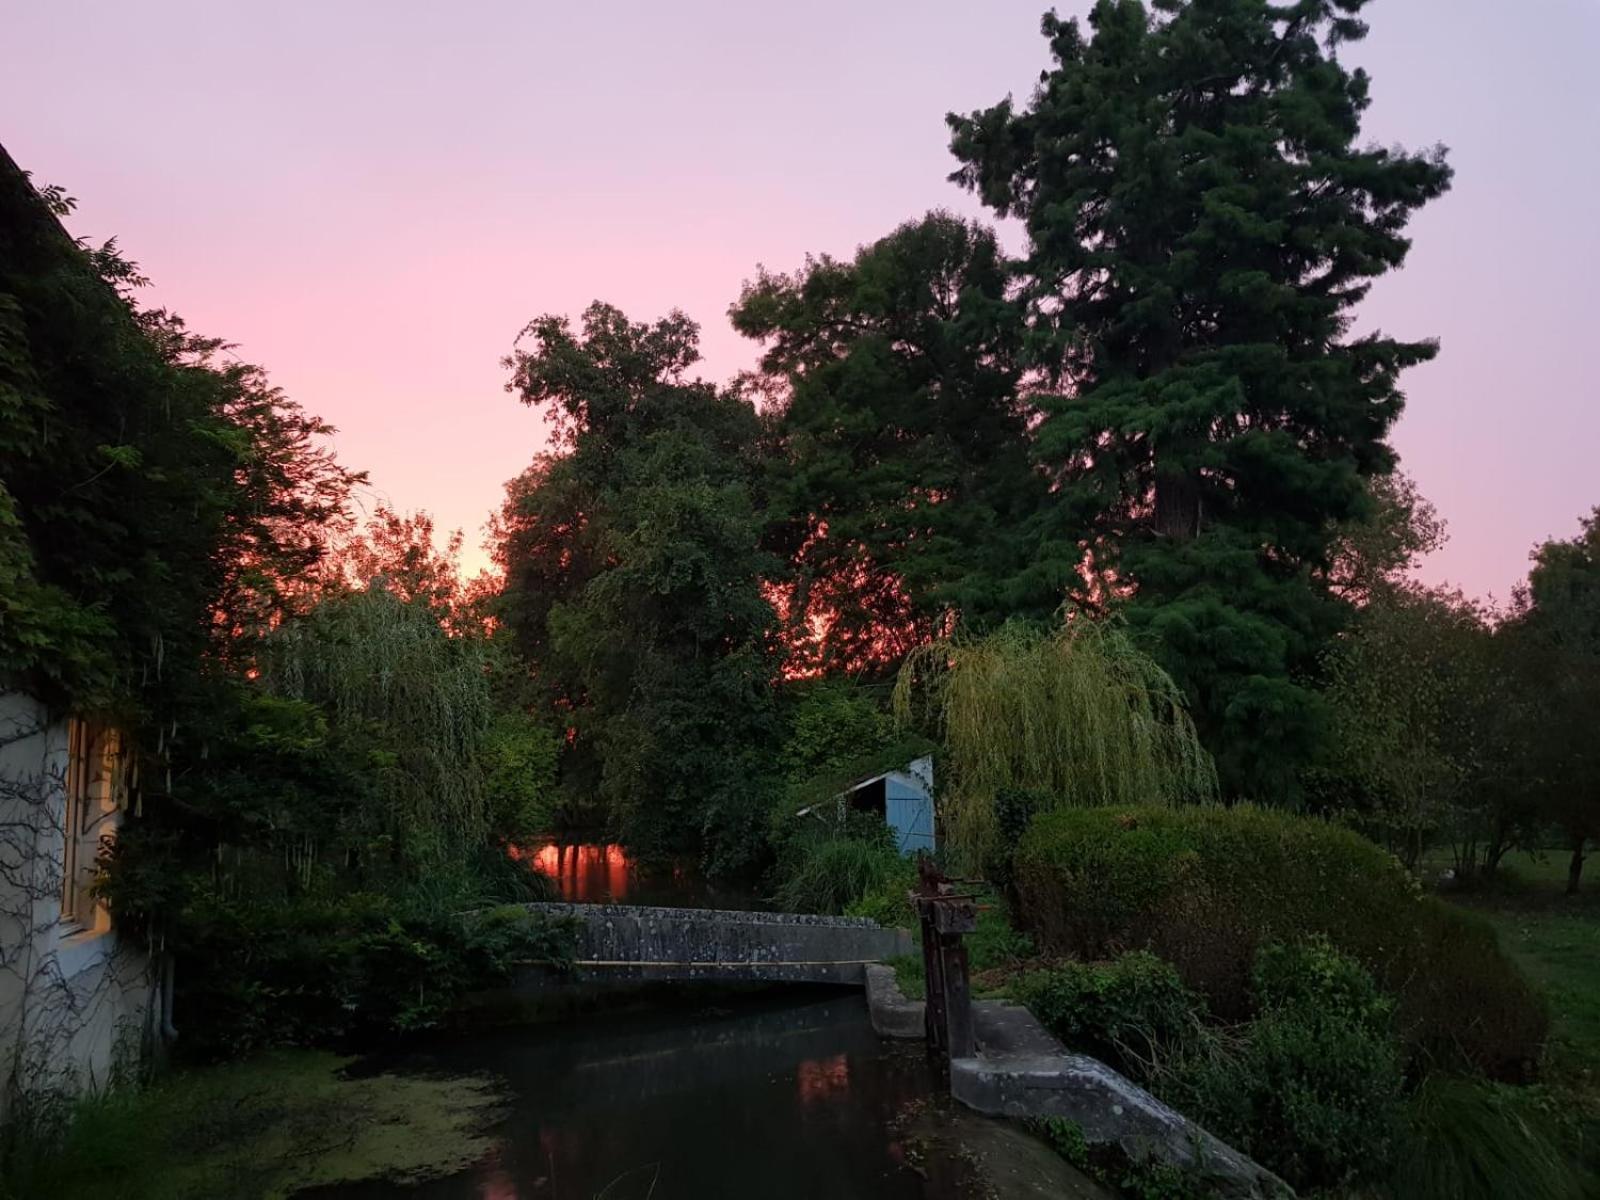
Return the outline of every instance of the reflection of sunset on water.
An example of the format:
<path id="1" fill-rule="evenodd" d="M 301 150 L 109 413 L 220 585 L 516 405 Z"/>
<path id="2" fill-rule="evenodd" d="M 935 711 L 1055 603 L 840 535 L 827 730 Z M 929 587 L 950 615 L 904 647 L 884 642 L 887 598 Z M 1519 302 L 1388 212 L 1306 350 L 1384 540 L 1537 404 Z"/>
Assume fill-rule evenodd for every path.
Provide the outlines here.
<path id="1" fill-rule="evenodd" d="M 848 1092 L 850 1087 L 850 1074 L 848 1056 L 841 1053 L 822 1060 L 806 1060 L 799 1063 L 796 1072 L 797 1093 L 803 1105 L 823 1102 Z"/>
<path id="2" fill-rule="evenodd" d="M 625 850 L 616 844 L 571 844 L 551 842 L 534 848 L 512 847 L 509 852 L 514 859 L 526 861 L 539 873 L 554 881 L 562 900 L 578 903 L 622 902 L 627 898 L 632 864 Z"/>

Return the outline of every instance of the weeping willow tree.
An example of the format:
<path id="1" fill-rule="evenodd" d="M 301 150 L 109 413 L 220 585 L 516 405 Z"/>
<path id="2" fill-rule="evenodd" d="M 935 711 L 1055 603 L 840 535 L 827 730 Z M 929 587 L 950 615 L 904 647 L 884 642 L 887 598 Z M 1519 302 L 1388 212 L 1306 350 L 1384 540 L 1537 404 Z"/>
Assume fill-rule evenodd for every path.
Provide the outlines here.
<path id="1" fill-rule="evenodd" d="M 390 836 L 403 858 L 421 865 L 484 841 L 489 822 L 480 755 L 493 715 L 484 645 L 477 638 L 450 636 L 425 601 L 403 601 L 378 581 L 366 590 L 333 596 L 274 633 L 261 658 L 262 681 L 276 694 L 316 704 L 342 730 L 369 732 L 378 803 L 362 820 L 370 832 Z"/>
<path id="2" fill-rule="evenodd" d="M 946 841 L 957 853 L 981 862 L 995 834 L 995 798 L 1003 789 L 1024 789 L 1037 794 L 1046 808 L 1136 803 L 1176 803 L 1213 799 L 1217 789 L 1215 765 L 1201 745 L 1177 684 L 1114 623 L 1072 618 L 1051 632 L 1012 623 L 982 638 L 956 638 L 927 645 L 910 655 L 898 673 L 893 706 L 900 721 L 924 727 L 945 748 L 940 763 L 940 806 Z"/>

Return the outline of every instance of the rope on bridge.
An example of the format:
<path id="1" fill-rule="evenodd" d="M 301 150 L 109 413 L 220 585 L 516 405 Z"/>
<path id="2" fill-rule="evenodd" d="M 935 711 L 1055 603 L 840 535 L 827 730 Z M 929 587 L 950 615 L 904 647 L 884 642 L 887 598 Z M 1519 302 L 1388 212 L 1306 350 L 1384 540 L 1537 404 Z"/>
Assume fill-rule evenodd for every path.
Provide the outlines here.
<path id="1" fill-rule="evenodd" d="M 671 961 L 612 960 L 575 960 L 572 965 L 579 966 L 617 967 L 626 966 L 649 967 L 726 967 L 800 967 L 850 965 L 870 965 L 882 962 L 881 958 L 856 960 L 774 961 L 767 960 Z"/>

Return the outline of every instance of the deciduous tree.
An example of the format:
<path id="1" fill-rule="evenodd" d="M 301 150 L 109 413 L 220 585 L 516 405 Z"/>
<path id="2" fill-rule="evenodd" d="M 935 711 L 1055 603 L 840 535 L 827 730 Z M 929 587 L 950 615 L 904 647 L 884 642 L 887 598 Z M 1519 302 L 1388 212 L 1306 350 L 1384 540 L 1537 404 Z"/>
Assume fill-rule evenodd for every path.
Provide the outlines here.
<path id="1" fill-rule="evenodd" d="M 503 610 L 533 670 L 547 686 L 554 718 L 571 732 L 562 767 L 565 787 L 598 798 L 624 834 L 645 852 L 684 849 L 748 824 L 748 753 L 770 736 L 773 610 L 760 589 L 775 565 L 758 551 L 758 519 L 750 496 L 758 418 L 745 399 L 684 375 L 698 358 L 698 328 L 679 313 L 650 325 L 635 324 L 609 305 L 589 307 L 578 332 L 564 318 L 544 317 L 530 324 L 508 365 L 519 398 L 550 413 L 560 448 L 513 484 L 500 524 L 500 559 L 507 573 Z"/>
<path id="2" fill-rule="evenodd" d="M 1046 477 L 1031 463 L 1027 405 L 1019 396 L 1022 309 L 1010 297 L 1008 266 L 991 231 L 938 211 L 898 229 L 844 262 L 822 255 L 789 276 L 761 272 L 731 311 L 736 328 L 765 345 L 761 368 L 768 390 L 777 395 L 776 450 L 767 480 L 769 544 L 793 567 L 786 607 L 794 644 L 814 651 L 799 664 L 809 668 L 880 669 L 961 619 L 978 626 L 1028 609 L 1047 616 L 1059 605 L 1066 581 L 1044 577 L 1028 535 L 1046 495 Z"/>

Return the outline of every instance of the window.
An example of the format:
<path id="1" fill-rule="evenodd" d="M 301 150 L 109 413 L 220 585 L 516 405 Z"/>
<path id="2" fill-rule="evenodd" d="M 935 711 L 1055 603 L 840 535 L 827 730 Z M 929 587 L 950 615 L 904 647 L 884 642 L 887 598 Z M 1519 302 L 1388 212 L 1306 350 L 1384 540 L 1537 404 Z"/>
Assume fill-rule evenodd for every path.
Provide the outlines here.
<path id="1" fill-rule="evenodd" d="M 115 728 L 73 717 L 68 722 L 68 756 L 63 817 L 63 842 L 62 919 L 85 929 L 108 927 L 109 922 L 103 906 L 92 893 L 101 841 L 112 834 L 123 793 L 121 736 Z"/>

